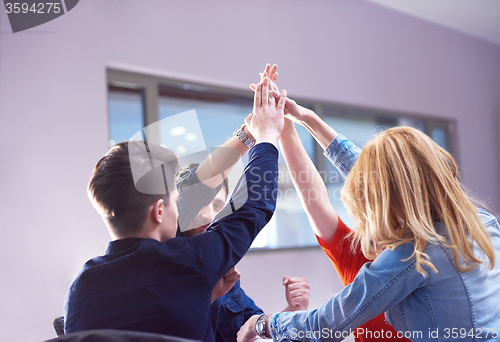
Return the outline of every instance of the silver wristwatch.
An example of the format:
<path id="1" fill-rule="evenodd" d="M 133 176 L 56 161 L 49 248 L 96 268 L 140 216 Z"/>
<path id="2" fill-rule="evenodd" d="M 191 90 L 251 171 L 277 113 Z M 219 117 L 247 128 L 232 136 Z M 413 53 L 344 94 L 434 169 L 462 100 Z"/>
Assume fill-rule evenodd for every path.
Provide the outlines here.
<path id="1" fill-rule="evenodd" d="M 243 129 L 244 124 L 237 128 L 233 134 L 233 136 L 239 137 L 238 138 L 239 140 L 249 148 L 251 148 L 255 145 L 255 141 L 246 134 Z"/>
<path id="2" fill-rule="evenodd" d="M 255 331 L 257 335 L 258 336 L 263 339 L 268 339 L 270 338 L 266 336 L 266 319 L 270 316 L 272 315 L 268 314 L 261 314 L 258 318 L 255 324 Z"/>

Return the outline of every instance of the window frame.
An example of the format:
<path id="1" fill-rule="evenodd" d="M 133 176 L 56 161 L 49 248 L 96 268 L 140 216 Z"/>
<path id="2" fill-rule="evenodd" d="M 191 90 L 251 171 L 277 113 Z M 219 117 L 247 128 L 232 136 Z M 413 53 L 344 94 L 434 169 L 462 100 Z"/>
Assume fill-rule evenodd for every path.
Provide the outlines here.
<path id="1" fill-rule="evenodd" d="M 107 91 L 112 87 L 134 89 L 141 92 L 144 118 L 144 128 L 159 120 L 159 105 L 162 87 L 164 86 L 175 89 L 192 90 L 217 96 L 242 98 L 253 101 L 253 93 L 250 89 L 246 90 L 235 86 L 230 86 L 190 79 L 186 77 L 172 77 L 168 75 L 161 76 L 160 72 L 153 72 L 142 70 L 137 72 L 113 67 L 107 67 L 106 72 Z M 323 118 L 329 117 L 392 118 L 396 119 L 405 118 L 424 121 L 424 132 L 432 138 L 432 131 L 434 127 L 446 129 L 448 151 L 454 156 L 456 164 L 460 166 L 456 133 L 456 120 L 436 117 L 416 113 L 391 110 L 378 109 L 329 101 L 312 99 L 301 97 L 294 97 L 295 101 L 310 108 Z M 321 173 L 327 173 L 326 159 L 323 155 L 323 148 L 314 140 L 314 164 Z M 319 246 L 313 245 L 306 246 L 266 248 L 253 248 L 252 251 L 269 251 L 301 248 L 315 248 Z M 156 135 L 153 135 L 150 140 L 159 142 L 159 131 Z M 324 114 L 334 112 L 338 114 Z"/>

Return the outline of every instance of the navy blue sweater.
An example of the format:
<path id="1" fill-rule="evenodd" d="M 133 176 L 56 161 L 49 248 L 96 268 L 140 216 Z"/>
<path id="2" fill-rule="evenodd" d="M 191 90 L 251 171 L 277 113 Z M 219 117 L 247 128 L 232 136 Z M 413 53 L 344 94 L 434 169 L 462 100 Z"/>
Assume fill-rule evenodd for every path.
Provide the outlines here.
<path id="1" fill-rule="evenodd" d="M 272 144 L 260 143 L 250 150 L 249 160 L 244 176 L 239 180 L 229 204 L 222 209 L 206 232 L 189 238 L 178 237 L 170 239 L 164 243 L 151 239 L 130 238 L 110 242 L 105 255 L 94 258 L 87 262 L 67 293 L 65 309 L 65 333 L 94 329 L 115 329 L 151 332 L 212 342 L 214 338 L 210 323 L 210 302 L 213 287 L 244 255 L 259 232 L 269 221 L 275 209 L 278 171 L 278 151 Z"/>

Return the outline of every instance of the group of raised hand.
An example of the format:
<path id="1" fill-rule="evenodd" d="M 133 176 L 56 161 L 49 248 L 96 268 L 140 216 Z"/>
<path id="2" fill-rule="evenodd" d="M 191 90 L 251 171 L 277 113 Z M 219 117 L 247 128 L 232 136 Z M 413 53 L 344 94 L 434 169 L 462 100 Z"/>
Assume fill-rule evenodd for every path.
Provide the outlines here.
<path id="1" fill-rule="evenodd" d="M 305 118 L 310 114 L 308 109 L 299 105 L 293 100 L 288 98 L 286 90 L 280 92 L 276 83 L 278 75 L 276 63 L 273 66 L 267 64 L 264 72 L 260 73 L 261 78 L 260 82 L 256 84 L 252 83 L 249 87 L 255 91 L 253 112 L 244 120 L 248 129 L 255 139 L 256 143 L 263 142 L 269 142 L 275 144 L 282 133 L 290 123 L 287 124 L 285 119 L 301 124 L 305 126 Z"/>

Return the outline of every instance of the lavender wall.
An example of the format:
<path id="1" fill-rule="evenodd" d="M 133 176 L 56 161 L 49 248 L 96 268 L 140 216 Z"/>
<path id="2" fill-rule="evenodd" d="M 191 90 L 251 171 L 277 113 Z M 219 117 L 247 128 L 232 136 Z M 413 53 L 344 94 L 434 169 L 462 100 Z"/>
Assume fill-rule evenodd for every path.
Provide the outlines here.
<path id="1" fill-rule="evenodd" d="M 500 119 L 500 47 L 449 30 L 360 0 L 338 0 L 327 2 L 283 1 L 225 2 L 169 1 L 96 0 L 80 2 L 71 12 L 51 22 L 25 32 L 12 34 L 4 10 L 0 11 L 0 190 L 0 341 L 40 341 L 54 336 L 50 321 L 63 312 L 63 298 L 68 285 L 85 260 L 104 251 L 108 238 L 103 224 L 86 197 L 85 187 L 94 164 L 107 149 L 108 132 L 105 66 L 118 63 L 149 68 L 182 78 L 199 79 L 246 89 L 266 62 L 277 63 L 280 69 L 280 84 L 290 95 L 382 109 L 394 110 L 456 120 L 460 163 L 464 182 L 480 195 L 493 199 L 500 199 L 500 185 L 496 170 L 500 167 L 499 137 Z M 289 252 L 251 253 L 240 264 L 244 287 L 265 310 L 274 311 L 284 308 L 283 290 L 280 280 L 284 273 L 310 278 L 312 289 L 311 307 L 317 307 L 342 286 L 319 248 Z M 271 265 L 281 265 L 282 270 L 270 270 Z M 261 285 L 267 281 L 270 285 L 265 291 Z M 495 209 L 500 209 L 500 202 L 494 200 Z"/>

